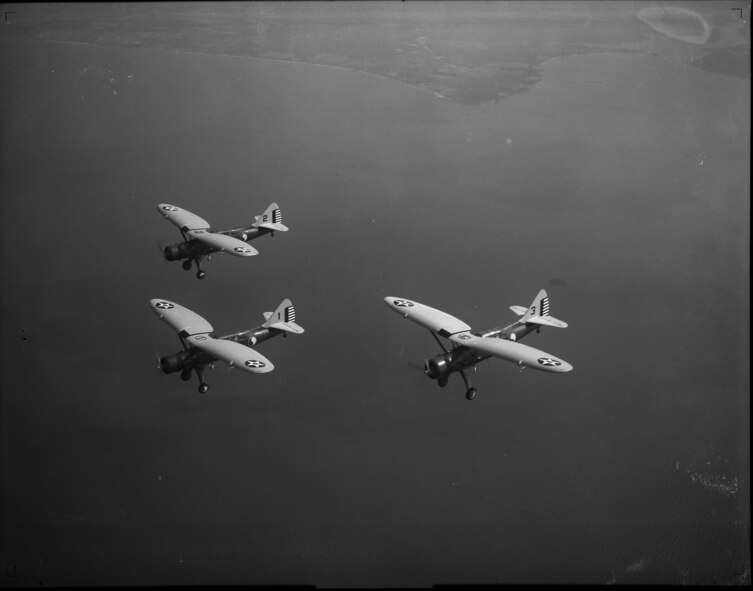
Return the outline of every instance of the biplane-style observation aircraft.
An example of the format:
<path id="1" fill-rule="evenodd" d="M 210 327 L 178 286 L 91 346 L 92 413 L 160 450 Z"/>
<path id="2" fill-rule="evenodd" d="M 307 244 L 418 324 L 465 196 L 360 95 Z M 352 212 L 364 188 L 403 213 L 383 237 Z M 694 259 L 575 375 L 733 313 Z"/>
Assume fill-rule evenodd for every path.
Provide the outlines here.
<path id="1" fill-rule="evenodd" d="M 218 337 L 211 334 L 214 329 L 204 318 L 182 306 L 164 299 L 150 299 L 150 307 L 177 332 L 184 349 L 177 353 L 159 358 L 158 368 L 167 374 L 180 371 L 181 378 L 185 381 L 189 380 L 194 369 L 200 383 L 198 390 L 201 394 L 208 392 L 208 386 L 204 381 L 204 373 L 207 366 L 212 366 L 215 361 L 224 361 L 232 368 L 236 367 L 251 373 L 270 373 L 274 368 L 273 364 L 265 357 L 251 347 L 280 334 L 285 337 L 287 333 L 300 334 L 305 330 L 295 322 L 295 310 L 290 300 L 285 298 L 274 311 L 264 313 L 265 322 L 255 328 L 240 332 Z"/>
<path id="2" fill-rule="evenodd" d="M 541 326 L 565 328 L 568 324 L 549 315 L 549 299 L 542 288 L 528 309 L 517 305 L 509 308 L 521 318 L 504 328 L 495 328 L 480 332 L 472 332 L 471 327 L 464 322 L 444 312 L 404 298 L 386 297 L 385 302 L 389 307 L 408 319 L 429 330 L 444 353 L 425 361 L 424 372 L 429 378 L 437 380 L 440 386 L 445 387 L 449 377 L 454 371 L 460 374 L 467 388 L 466 398 L 471 401 L 476 395 L 476 389 L 471 386 L 464 370 L 492 356 L 516 363 L 522 369 L 526 367 L 544 371 L 560 373 L 572 371 L 572 365 L 545 352 L 517 342 L 533 330 L 539 331 Z M 454 346 L 451 350 L 446 349 L 439 337 L 447 338 Z"/>
<path id="3" fill-rule="evenodd" d="M 172 261 L 185 259 L 182 265 L 185 270 L 191 270 L 192 262 L 196 264 L 198 278 L 202 279 L 207 275 L 200 267 L 201 260 L 216 252 L 224 252 L 235 256 L 246 257 L 257 255 L 258 251 L 246 243 L 252 239 L 268 234 L 274 235 L 275 231 L 285 232 L 289 229 L 281 223 L 282 217 L 280 207 L 273 201 L 261 215 L 255 217 L 255 222 L 247 226 L 215 232 L 211 231 L 209 223 L 200 217 L 186 210 L 170 204 L 158 204 L 158 208 L 162 215 L 179 228 L 184 241 L 161 249 L 165 260 Z"/>

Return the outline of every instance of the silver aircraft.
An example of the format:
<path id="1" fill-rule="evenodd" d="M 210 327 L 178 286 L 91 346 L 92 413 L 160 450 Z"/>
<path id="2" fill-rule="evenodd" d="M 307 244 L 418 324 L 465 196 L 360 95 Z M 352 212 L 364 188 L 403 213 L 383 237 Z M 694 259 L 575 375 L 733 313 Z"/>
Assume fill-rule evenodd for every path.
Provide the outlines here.
<path id="1" fill-rule="evenodd" d="M 289 230 L 282 222 L 282 215 L 279 206 L 273 202 L 266 209 L 252 224 L 237 228 L 212 232 L 208 222 L 200 217 L 186 210 L 170 204 L 158 204 L 159 211 L 165 218 L 179 228 L 184 241 L 165 247 L 162 251 L 164 258 L 169 261 L 185 259 L 182 265 L 185 270 L 190 270 L 193 262 L 196 266 L 198 279 L 204 279 L 206 274 L 201 268 L 200 263 L 205 258 L 216 252 L 224 252 L 235 256 L 246 257 L 257 255 L 258 251 L 246 243 L 249 241 L 266 234 L 273 236 L 275 231 L 285 232 Z"/>
<path id="2" fill-rule="evenodd" d="M 304 332 L 303 328 L 295 323 L 295 310 L 290 300 L 285 298 L 274 311 L 264 313 L 265 323 L 251 329 L 218 337 L 212 335 L 214 329 L 204 318 L 177 303 L 163 299 L 150 299 L 150 307 L 169 325 L 178 333 L 183 349 L 177 353 L 159 358 L 158 368 L 167 374 L 179 372 L 184 381 L 189 381 L 194 370 L 200 383 L 198 390 L 201 394 L 208 392 L 208 386 L 204 380 L 205 369 L 219 360 L 227 363 L 232 368 L 237 368 L 252 373 L 267 373 L 273 371 L 275 365 L 252 347 L 277 335 L 300 334 Z"/>
<path id="3" fill-rule="evenodd" d="M 526 367 L 549 372 L 562 373 L 571 371 L 574 367 L 565 361 L 542 351 L 518 342 L 523 337 L 535 329 L 538 333 L 542 326 L 565 328 L 568 324 L 549 315 L 549 299 L 545 291 L 541 289 L 529 307 L 510 306 L 511 310 L 520 317 L 517 321 L 504 328 L 495 328 L 480 332 L 472 332 L 471 327 L 464 322 L 439 310 L 404 298 L 388 297 L 384 299 L 387 306 L 406 318 L 429 330 L 444 353 L 426 360 L 423 372 L 430 378 L 436 380 L 441 387 L 446 386 L 449 376 L 455 372 L 460 374 L 467 389 L 466 397 L 469 401 L 475 398 L 477 391 L 471 386 L 465 370 L 492 356 L 516 363 L 522 369 Z M 446 349 L 439 337 L 447 338 L 454 346 L 451 350 Z"/>

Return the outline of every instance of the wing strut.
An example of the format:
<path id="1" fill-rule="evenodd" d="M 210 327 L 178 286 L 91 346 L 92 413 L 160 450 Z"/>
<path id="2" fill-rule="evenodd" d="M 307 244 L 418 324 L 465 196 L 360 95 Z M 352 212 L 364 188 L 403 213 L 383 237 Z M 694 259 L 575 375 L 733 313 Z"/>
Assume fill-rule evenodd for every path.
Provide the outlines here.
<path id="1" fill-rule="evenodd" d="M 431 331 L 429 331 L 434 338 L 437 342 L 442 350 L 446 353 L 448 353 L 448 351 L 438 337 L 435 332 Z"/>

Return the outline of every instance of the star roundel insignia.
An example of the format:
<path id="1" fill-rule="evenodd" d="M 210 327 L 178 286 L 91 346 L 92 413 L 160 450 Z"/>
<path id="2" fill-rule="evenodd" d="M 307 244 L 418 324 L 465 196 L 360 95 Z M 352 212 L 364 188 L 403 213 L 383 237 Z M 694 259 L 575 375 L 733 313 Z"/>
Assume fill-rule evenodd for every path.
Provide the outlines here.
<path id="1" fill-rule="evenodd" d="M 245 366 L 252 368 L 260 368 L 265 366 L 265 363 L 261 361 L 255 360 L 249 360 L 245 361 Z"/>
<path id="2" fill-rule="evenodd" d="M 163 301 L 156 303 L 156 308 L 161 309 L 170 309 L 174 307 L 175 306 L 171 303 Z"/>
<path id="3" fill-rule="evenodd" d="M 549 358 L 538 358 L 538 363 L 545 366 L 557 366 L 561 365 L 561 362 L 555 359 Z"/>
<path id="4" fill-rule="evenodd" d="M 462 340 L 468 340 L 472 338 L 470 335 L 466 334 L 460 334 L 462 335 L 458 335 L 458 338 Z"/>
<path id="5" fill-rule="evenodd" d="M 234 250 L 236 252 L 251 252 L 251 249 L 248 247 L 235 247 Z"/>
<path id="6" fill-rule="evenodd" d="M 168 205 L 166 205 L 162 207 L 163 210 L 168 211 L 178 211 L 178 208 L 174 206 Z"/>
<path id="7" fill-rule="evenodd" d="M 206 340 L 207 337 L 203 336 L 199 336 L 195 337 L 196 342 L 197 341 L 201 341 Z"/>
<path id="8" fill-rule="evenodd" d="M 393 300 L 393 304 L 399 307 L 411 307 L 415 305 L 411 302 L 407 300 L 401 299 L 395 299 L 397 300 Z"/>

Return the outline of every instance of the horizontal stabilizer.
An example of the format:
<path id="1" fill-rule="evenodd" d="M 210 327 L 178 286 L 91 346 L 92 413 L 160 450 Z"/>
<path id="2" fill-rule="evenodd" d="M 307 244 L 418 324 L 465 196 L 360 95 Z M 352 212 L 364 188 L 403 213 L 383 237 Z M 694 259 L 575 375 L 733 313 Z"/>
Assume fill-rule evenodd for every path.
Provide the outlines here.
<path id="1" fill-rule="evenodd" d="M 517 316 L 522 316 L 527 312 L 527 308 L 520 306 L 510 306 L 509 309 L 513 311 Z"/>
<path id="2" fill-rule="evenodd" d="M 280 223 L 254 223 L 253 225 L 256 227 L 260 227 L 265 228 L 276 231 L 284 232 L 288 231 L 288 227 Z"/>
<path id="3" fill-rule="evenodd" d="M 569 325 L 565 322 L 550 316 L 531 316 L 524 321 L 527 323 L 531 323 L 535 324 L 555 327 L 560 328 L 565 328 Z"/>
<path id="4" fill-rule="evenodd" d="M 207 335 L 195 335 L 187 338 L 187 343 L 216 358 L 229 364 L 230 368 L 237 368 L 252 373 L 267 373 L 273 371 L 274 367 L 270 361 L 256 350 L 233 341 L 213 338 Z"/>

